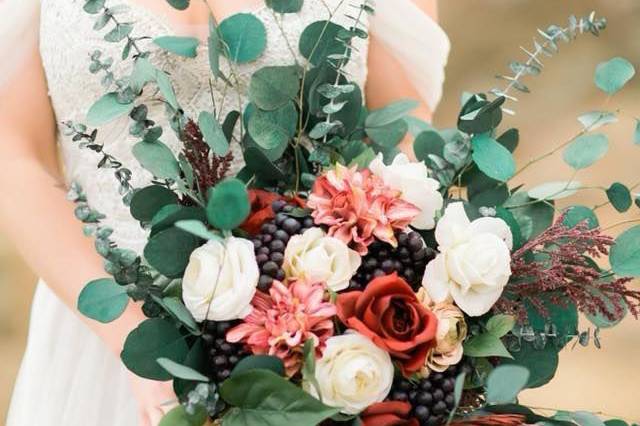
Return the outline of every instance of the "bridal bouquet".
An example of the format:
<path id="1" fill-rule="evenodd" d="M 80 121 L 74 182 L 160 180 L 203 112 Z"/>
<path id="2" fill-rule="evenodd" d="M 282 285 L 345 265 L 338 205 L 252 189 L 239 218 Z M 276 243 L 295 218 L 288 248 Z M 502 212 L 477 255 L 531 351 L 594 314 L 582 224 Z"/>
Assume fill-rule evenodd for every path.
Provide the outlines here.
<path id="1" fill-rule="evenodd" d="M 288 40 L 300 61 L 261 68 L 251 76 L 246 104 L 223 115 L 218 107 L 191 116 L 181 108 L 168 74 L 153 63 L 153 49 L 190 59 L 199 53 L 197 39 L 168 36 L 144 43 L 147 37 L 135 34 L 133 25 L 116 19 L 120 6 L 106 6 L 103 0 L 84 0 L 85 11 L 96 16 L 96 30 L 106 29 L 105 41 L 123 44 L 122 60 L 132 64 L 121 77 L 112 68 L 113 61 L 98 51 L 91 56 L 91 73 L 101 73 L 107 92 L 88 110 L 87 123 L 94 127 L 129 116 L 131 134 L 140 140 L 130 148 L 140 165 L 154 177 L 147 187 L 133 188 L 130 170 L 97 141 L 97 132 L 80 123 L 66 123 L 72 140 L 100 156 L 99 168 L 112 168 L 129 212 L 148 233 L 143 254 L 116 246 L 100 212 L 92 208 L 78 183 L 71 186 L 70 196 L 77 204 L 76 214 L 95 241 L 110 277 L 89 282 L 79 296 L 78 310 L 101 323 L 116 320 L 131 300 L 139 302 L 148 318 L 127 337 L 121 357 L 127 368 L 143 378 L 173 382 L 179 404 L 164 417 L 161 426 L 240 425 L 516 425 L 520 424 L 603 425 L 603 421 L 587 412 L 558 412 L 548 418 L 517 402 L 519 391 L 544 385 L 555 375 L 559 351 L 571 342 L 600 345 L 600 330 L 617 324 L 627 313 L 639 315 L 640 293 L 629 285 L 640 274 L 640 226 L 631 227 L 614 240 L 601 228 L 594 208 L 578 205 L 559 210 L 555 202 L 585 188 L 574 178 L 530 188 L 510 185 L 511 179 L 535 160 L 518 169 L 511 154 L 519 143 L 517 129 L 499 130 L 507 105 L 516 101 L 510 91 L 528 92 L 522 77 L 541 73 L 541 57 L 555 54 L 558 41 L 570 41 L 581 33 L 600 33 L 605 20 L 590 16 L 545 29 L 524 62 L 513 62 L 505 86 L 484 94 L 465 94 L 456 128 L 439 130 L 408 115 L 418 104 L 406 99 L 369 112 L 363 105 L 362 88 L 351 81 L 344 68 L 354 55 L 353 40 L 368 37 L 363 17 L 375 11 L 369 0 L 354 5 L 349 28 L 328 19 L 310 24 L 298 40 Z M 257 59 L 265 48 L 264 24 L 253 14 L 241 13 L 211 25 L 207 51 L 213 80 L 237 91 L 237 66 Z M 555 149 L 577 173 L 606 154 L 608 139 L 595 129 L 618 121 L 617 112 L 597 111 L 581 115 L 578 135 Z M 628 60 L 616 58 L 597 66 L 595 84 L 611 96 L 635 74 Z M 633 208 L 632 189 L 616 181 L 603 189 L 608 201 L 620 212 Z M 266 0 L 275 15 L 299 12 L 303 1 Z M 163 102 L 169 125 L 165 129 L 149 116 L 148 102 Z M 234 145 L 239 146 L 246 166 L 235 175 L 230 174 Z M 401 153 L 396 147 L 406 136 L 415 138 L 413 156 Z M 183 147 L 176 153 L 160 140 L 172 132 Z M 168 0 L 174 8 L 186 8 L 188 0 Z M 579 313 L 592 325 L 579 325 Z M 619 419 L 605 424 L 627 424 Z"/>

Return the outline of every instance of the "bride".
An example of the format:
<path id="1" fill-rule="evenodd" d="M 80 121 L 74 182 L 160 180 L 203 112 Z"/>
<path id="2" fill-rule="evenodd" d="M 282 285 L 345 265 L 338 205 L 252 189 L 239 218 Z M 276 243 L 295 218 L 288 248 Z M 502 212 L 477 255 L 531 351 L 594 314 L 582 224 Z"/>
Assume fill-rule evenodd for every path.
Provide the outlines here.
<path id="1" fill-rule="evenodd" d="M 73 205 L 65 199 L 64 183 L 76 179 L 85 188 L 90 202 L 110 219 L 119 245 L 140 250 L 145 235 L 123 207 L 109 171 L 95 169 L 98 158 L 80 149 L 60 132 L 62 121 L 84 121 L 84 114 L 101 92 L 99 77 L 87 73 L 91 52 L 102 48 L 107 56 L 118 58 L 117 46 L 106 43 L 93 28 L 93 18 L 82 11 L 84 0 L 3 0 L 0 4 L 0 180 L 5 182 L 0 200 L 0 226 L 43 280 L 38 285 L 33 303 L 28 343 L 13 395 L 7 425 L 12 426 L 102 426 L 156 425 L 174 394 L 168 382 L 153 382 L 136 377 L 126 370 L 118 358 L 126 336 L 144 317 L 139 306 L 131 305 L 122 317 L 108 326 L 82 318 L 74 312 L 78 295 L 85 282 L 105 275 L 101 261 L 73 214 Z M 363 43 L 350 71 L 357 83 L 366 85 L 367 105 L 374 108 L 400 98 L 421 99 L 423 104 L 414 114 L 427 121 L 440 98 L 444 67 L 449 49 L 448 39 L 435 22 L 435 0 L 377 0 L 377 13 L 370 18 L 371 39 Z M 120 20 L 135 23 L 135 31 L 144 35 L 188 34 L 204 38 L 210 13 L 219 21 L 242 10 L 259 15 L 267 27 L 269 41 L 265 55 L 256 62 L 242 65 L 240 85 L 246 85 L 249 74 L 266 64 L 292 60 L 282 36 L 295 42 L 303 28 L 313 21 L 327 18 L 327 11 L 337 8 L 336 21 L 348 26 L 349 0 L 306 0 L 300 13 L 285 16 L 281 30 L 270 10 L 259 0 L 194 0 L 186 11 L 178 12 L 163 0 L 107 0 L 107 6 L 124 2 L 128 7 Z M 209 71 L 205 54 L 190 62 L 153 52 L 153 59 L 174 76 L 177 94 L 188 113 L 206 108 L 210 104 Z M 99 132 L 109 152 L 117 155 L 139 178 L 130 150 L 130 138 L 125 120 L 107 126 Z M 168 141 L 169 146 L 177 147 L 178 141 Z"/>

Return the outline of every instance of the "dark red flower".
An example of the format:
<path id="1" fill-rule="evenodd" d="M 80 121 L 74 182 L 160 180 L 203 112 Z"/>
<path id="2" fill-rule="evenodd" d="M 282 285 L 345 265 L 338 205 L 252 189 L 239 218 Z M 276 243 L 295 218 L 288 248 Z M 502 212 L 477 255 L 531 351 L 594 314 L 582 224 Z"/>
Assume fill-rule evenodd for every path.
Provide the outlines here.
<path id="1" fill-rule="evenodd" d="M 271 207 L 272 202 L 282 199 L 284 198 L 278 194 L 259 189 L 252 189 L 248 191 L 251 208 L 251 212 L 249 216 L 241 226 L 241 228 L 253 236 L 258 233 L 263 223 L 275 217 L 274 213 Z"/>
<path id="2" fill-rule="evenodd" d="M 386 401 L 371 405 L 366 410 L 362 412 L 360 416 L 363 426 L 419 426 L 418 420 L 410 416 L 411 406 L 408 402 L 394 401 Z"/>
<path id="3" fill-rule="evenodd" d="M 431 311 L 421 304 L 411 287 L 395 273 L 376 278 L 369 283 L 364 291 L 356 291 L 340 294 L 336 300 L 337 314 L 341 321 L 348 327 L 355 330 L 368 337 L 378 346 L 387 351 L 399 362 L 404 375 L 408 376 L 417 371 L 423 366 L 429 350 L 435 343 L 435 336 L 437 328 L 437 318 Z"/>

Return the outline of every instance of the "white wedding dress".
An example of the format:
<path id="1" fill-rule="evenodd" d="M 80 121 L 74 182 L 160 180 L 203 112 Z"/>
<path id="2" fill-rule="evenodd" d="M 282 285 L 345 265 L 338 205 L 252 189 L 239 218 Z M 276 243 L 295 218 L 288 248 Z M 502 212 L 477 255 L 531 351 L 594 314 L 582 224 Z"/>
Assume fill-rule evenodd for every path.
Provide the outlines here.
<path id="1" fill-rule="evenodd" d="M 136 403 L 131 393 L 125 368 L 79 318 L 55 296 L 45 283 L 39 282 L 33 303 L 28 342 L 9 411 L 8 426 L 134 426 L 137 420 Z M 99 76 L 89 74 L 90 55 L 96 48 L 115 59 L 114 73 L 125 76 L 131 61 L 123 65 L 119 59 L 122 45 L 104 42 L 101 33 L 92 30 L 94 18 L 82 11 L 83 0 L 41 0 L 36 10 L 40 24 L 40 49 L 52 103 L 58 124 L 68 120 L 82 122 L 89 107 L 103 92 Z M 440 98 L 443 70 L 449 49 L 448 40 L 440 28 L 408 0 L 378 0 L 378 13 L 372 20 L 372 32 L 396 54 L 428 104 L 434 108 Z M 120 246 L 142 251 L 145 239 L 143 232 L 122 203 L 112 171 L 96 168 L 99 156 L 88 150 L 82 150 L 60 132 L 59 141 L 67 179 L 82 184 L 92 206 L 107 215 L 106 223 L 115 229 L 114 237 Z M 209 69 L 205 46 L 201 45 L 197 59 L 178 58 L 151 46 L 152 61 L 170 74 L 182 107 L 192 116 L 203 110 L 210 110 Z M 292 63 L 292 55 L 270 10 L 261 6 L 251 11 L 266 24 L 268 43 L 263 56 L 255 62 L 239 66 L 240 83 L 244 92 L 252 73 L 263 65 Z M 132 185 L 142 187 L 151 177 L 138 166 L 130 151 L 134 140 L 128 133 L 128 121 L 126 117 L 101 128 L 98 137 L 108 151 L 133 171 Z M 118 16 L 120 22 L 135 22 L 133 35 L 158 36 L 175 34 L 176 30 L 164 17 L 155 15 L 130 0 L 119 0 L 106 5 L 125 3 L 130 9 Z M 283 27 L 286 36 L 296 47 L 299 34 L 311 22 L 327 18 L 327 7 L 336 7 L 342 0 L 306 0 L 301 13 L 285 15 Z M 5 41 L 13 35 L 16 43 L 25 29 L 14 24 L 10 31 L 10 17 L 24 19 L 24 9 L 31 0 L 2 0 L 0 6 L 0 25 Z M 356 83 L 365 84 L 367 41 L 359 40 L 358 52 L 348 69 Z M 162 104 L 149 102 L 149 117 L 167 128 Z M 349 1 L 345 1 L 334 20 L 348 26 Z M 168 130 L 161 139 L 177 151 L 180 144 Z M 235 171 L 241 167 L 241 155 L 236 154 Z M 220 96 L 219 87 L 214 87 L 214 96 Z"/>

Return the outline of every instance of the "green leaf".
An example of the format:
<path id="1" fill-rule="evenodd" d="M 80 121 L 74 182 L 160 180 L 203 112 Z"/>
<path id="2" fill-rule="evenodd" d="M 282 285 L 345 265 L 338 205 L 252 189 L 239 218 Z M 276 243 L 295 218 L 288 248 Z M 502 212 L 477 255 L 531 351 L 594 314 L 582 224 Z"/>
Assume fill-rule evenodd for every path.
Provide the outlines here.
<path id="1" fill-rule="evenodd" d="M 92 14 L 96 14 L 102 10 L 105 4 L 105 0 L 87 0 L 83 6 L 83 10 L 87 13 Z"/>
<path id="2" fill-rule="evenodd" d="M 454 386 L 454 405 L 450 412 L 447 424 L 451 423 L 457 412 L 463 394 L 466 376 L 466 372 L 461 372 L 456 378 Z"/>
<path id="3" fill-rule="evenodd" d="M 556 181 L 552 182 L 548 182 L 537 186 L 528 191 L 528 196 L 534 199 L 541 200 L 556 200 L 569 197 L 575 194 L 582 185 L 579 181 Z"/>
<path id="4" fill-rule="evenodd" d="M 201 238 L 207 240 L 218 240 L 222 237 L 210 231 L 202 221 L 198 220 L 180 220 L 175 223 L 176 227 Z"/>
<path id="5" fill-rule="evenodd" d="M 464 344 L 464 355 L 471 357 L 488 357 L 493 356 L 505 358 L 512 358 L 512 356 L 506 348 L 500 338 L 491 333 L 484 333 L 469 338 Z"/>
<path id="6" fill-rule="evenodd" d="M 169 373 L 172 377 L 181 379 L 186 380 L 204 382 L 209 382 L 209 378 L 191 368 L 176 362 L 170 359 L 166 358 L 158 358 L 157 363 Z"/>
<path id="7" fill-rule="evenodd" d="M 190 0 L 167 0 L 167 1 L 170 5 L 176 9 L 180 10 L 184 10 L 188 8 L 189 6 Z"/>
<path id="8" fill-rule="evenodd" d="M 492 371 L 487 380 L 487 388 L 486 401 L 490 404 L 496 404 L 507 403 L 515 401 L 519 393 L 526 385 L 529 379 L 530 375 L 529 371 L 524 367 L 516 365 L 501 365 Z"/>
<path id="9" fill-rule="evenodd" d="M 273 10 L 278 13 L 296 13 L 300 11 L 303 5 L 303 0 L 266 0 L 266 5 Z"/>
<path id="10" fill-rule="evenodd" d="M 365 121 L 365 127 L 382 127 L 404 118 L 408 113 L 418 107 L 419 103 L 417 101 L 410 99 L 403 99 L 389 104 L 382 108 L 370 112 Z"/>
<path id="11" fill-rule="evenodd" d="M 139 142 L 134 145 L 132 151 L 134 156 L 145 170 L 149 171 L 154 176 L 161 179 L 169 179 L 178 180 L 180 175 L 180 166 L 172 151 L 163 143 L 159 141 L 150 143 L 146 142 Z"/>
<path id="12" fill-rule="evenodd" d="M 157 363 L 157 359 L 166 358 L 179 363 L 183 361 L 189 350 L 183 335 L 179 332 L 172 321 L 159 318 L 152 318 L 144 321 L 127 336 L 121 355 L 122 361 L 129 370 L 141 377 L 154 380 L 170 380 L 172 376 Z"/>
<path id="13" fill-rule="evenodd" d="M 205 423 L 208 416 L 205 409 L 201 407 L 192 415 L 188 413 L 183 405 L 178 405 L 163 416 L 158 426 L 203 426 Z"/>
<path id="14" fill-rule="evenodd" d="M 628 425 L 625 421 L 618 419 L 610 419 L 612 420 L 607 420 L 603 423 L 607 426 L 628 426 Z"/>
<path id="15" fill-rule="evenodd" d="M 292 383 L 268 370 L 250 370 L 234 376 L 225 381 L 220 388 L 220 395 L 232 407 L 224 417 L 222 422 L 226 426 L 243 426 L 252 425 L 275 426 L 289 425 L 304 426 L 314 426 L 326 419 L 339 412 L 339 408 L 328 407 Z"/>
<path id="16" fill-rule="evenodd" d="M 635 70 L 632 64 L 624 58 L 620 57 L 615 57 L 608 61 L 600 63 L 596 68 L 595 73 L 594 80 L 597 87 L 609 95 L 613 94 L 620 90 L 635 74 Z"/>
<path id="17" fill-rule="evenodd" d="M 408 125 L 405 120 L 399 119 L 389 124 L 379 127 L 366 127 L 365 130 L 367 135 L 378 145 L 384 148 L 393 148 L 399 144 L 407 133 L 408 129 Z"/>
<path id="18" fill-rule="evenodd" d="M 405 116 L 404 119 L 407 123 L 409 127 L 409 133 L 415 137 L 416 137 L 421 133 L 428 130 L 434 130 L 434 128 L 427 122 L 418 118 L 411 116 Z"/>
<path id="19" fill-rule="evenodd" d="M 245 372 L 258 369 L 271 371 L 279 376 L 285 376 L 285 370 L 284 365 L 281 359 L 274 356 L 264 355 L 252 355 L 241 359 L 234 368 L 231 374 L 231 378 Z"/>
<path id="20" fill-rule="evenodd" d="M 199 45 L 199 39 L 191 37 L 164 36 L 155 38 L 153 42 L 160 47 L 170 52 L 183 57 L 195 58 L 197 55 L 197 49 Z"/>
<path id="21" fill-rule="evenodd" d="M 259 58 L 262 54 L 266 46 L 267 35 L 265 27 L 261 20 L 252 14 L 248 13 L 238 13 L 227 18 L 222 21 L 218 28 L 221 38 L 227 49 L 228 58 L 234 62 L 239 63 L 245 63 L 253 61 Z"/>
<path id="22" fill-rule="evenodd" d="M 170 278 L 181 278 L 188 264 L 191 253 L 201 244 L 201 240 L 195 236 L 191 234 L 174 227 L 159 232 L 151 237 L 144 248 L 144 256 L 151 266 L 158 270 L 162 274 Z"/>
<path id="23" fill-rule="evenodd" d="M 206 208 L 208 221 L 213 226 L 222 230 L 231 230 L 236 228 L 244 222 L 250 212 L 250 205 L 247 191 L 243 182 L 234 178 L 229 178 L 219 183 L 209 191 L 207 207 Z"/>
<path id="24" fill-rule="evenodd" d="M 543 316 L 535 306 L 529 302 L 525 302 L 525 307 L 527 311 L 527 316 L 529 324 L 533 329 L 534 333 L 538 334 L 547 332 L 549 324 L 554 324 L 557 336 L 556 341 L 546 343 L 551 346 L 562 347 L 572 339 L 578 332 L 578 312 L 575 305 L 569 304 L 566 306 L 561 306 L 550 301 L 549 296 L 543 294 L 538 297 L 538 303 L 542 304 L 546 309 L 547 315 Z"/>
<path id="25" fill-rule="evenodd" d="M 254 112 L 250 117 L 248 123 L 248 132 L 252 139 L 262 148 L 266 150 L 274 150 L 278 153 L 271 159 L 275 161 L 280 158 L 287 146 L 289 141 L 293 138 L 296 132 L 298 118 L 298 114 L 293 102 L 289 101 L 285 106 L 273 111 L 265 111 L 259 110 Z"/>
<path id="26" fill-rule="evenodd" d="M 627 303 L 621 295 L 609 292 L 605 293 L 595 286 L 589 288 L 588 291 L 604 303 L 604 308 L 609 313 L 613 315 L 615 319 L 611 319 L 600 312 L 593 314 L 586 313 L 585 315 L 590 322 L 598 328 L 610 328 L 615 326 L 622 321 L 628 312 Z M 616 306 L 622 306 L 624 310 L 620 313 L 616 313 Z"/>
<path id="27" fill-rule="evenodd" d="M 161 299 L 158 297 L 154 297 L 154 300 L 160 304 L 164 309 L 182 324 L 186 326 L 194 335 L 199 335 L 202 334 L 198 325 L 190 312 L 179 298 L 175 297 L 165 297 Z"/>
<path id="28" fill-rule="evenodd" d="M 155 77 L 156 82 L 161 93 L 164 98 L 174 110 L 178 110 L 179 106 L 174 89 L 169 78 L 166 73 L 160 70 L 156 70 Z"/>
<path id="29" fill-rule="evenodd" d="M 217 25 L 214 19 L 210 17 L 209 24 L 209 33 L 207 41 L 208 47 L 208 58 L 210 69 L 213 75 L 217 78 L 223 77 L 220 67 L 221 41 Z"/>
<path id="30" fill-rule="evenodd" d="M 342 55 L 345 51 L 345 47 L 338 37 L 341 32 L 346 30 L 345 28 L 332 22 L 323 20 L 314 22 L 305 28 L 300 36 L 299 43 L 299 49 L 302 55 L 314 65 L 317 66 L 326 61 L 329 56 L 334 55 Z"/>
<path id="31" fill-rule="evenodd" d="M 527 368 L 530 374 L 526 387 L 531 388 L 539 387 L 549 382 L 554 376 L 558 366 L 558 353 L 553 344 L 548 344 L 541 350 L 534 348 L 532 343 L 523 341 L 520 350 L 516 352 L 512 352 L 513 360 L 504 360 L 503 363 L 506 364 L 519 365 Z"/>
<path id="32" fill-rule="evenodd" d="M 270 66 L 261 68 L 252 75 L 249 88 L 249 99 L 261 109 L 271 111 L 283 107 L 297 96 L 299 89 L 299 68 L 296 66 Z"/>
<path id="33" fill-rule="evenodd" d="M 103 125 L 123 115 L 129 114 L 129 112 L 133 109 L 134 105 L 133 103 L 122 103 L 118 102 L 118 97 L 117 93 L 113 92 L 104 95 L 99 99 L 90 107 L 86 117 L 88 125 L 96 127 Z"/>
<path id="34" fill-rule="evenodd" d="M 164 186 L 156 185 L 151 185 L 135 192 L 131 200 L 130 207 L 131 215 L 136 219 L 142 222 L 150 222 L 156 213 L 164 206 L 169 205 L 178 204 L 178 196 L 172 191 Z"/>
<path id="35" fill-rule="evenodd" d="M 600 224 L 597 217 L 592 209 L 588 207 L 580 205 L 576 205 L 570 207 L 565 210 L 564 215 L 563 224 L 571 229 L 581 222 L 586 222 L 589 229 L 594 229 Z"/>
<path id="36" fill-rule="evenodd" d="M 509 227 L 511 231 L 512 235 L 513 246 L 513 250 L 519 249 L 524 243 L 522 235 L 522 231 L 520 225 L 515 217 L 511 211 L 506 209 L 502 207 L 497 207 L 495 217 L 502 219 Z"/>
<path id="37" fill-rule="evenodd" d="M 587 113 L 583 114 L 578 117 L 578 121 L 583 125 L 585 131 L 591 131 L 605 125 L 617 122 L 618 120 L 617 116 L 613 113 L 605 111 L 592 111 Z"/>
<path id="38" fill-rule="evenodd" d="M 512 154 L 518 146 L 519 140 L 519 133 L 518 129 L 512 128 L 506 131 L 496 139 L 499 143 L 509 150 Z"/>
<path id="39" fill-rule="evenodd" d="M 625 212 L 631 207 L 633 202 L 630 191 L 625 185 L 618 182 L 614 182 L 606 191 L 606 194 L 613 207 L 620 213 Z"/>
<path id="40" fill-rule="evenodd" d="M 636 124 L 633 137 L 633 143 L 636 145 L 640 145 L 640 119 L 636 119 Z"/>
<path id="41" fill-rule="evenodd" d="M 445 142 L 441 135 L 436 130 L 426 130 L 417 135 L 414 142 L 413 147 L 416 158 L 420 161 L 428 161 L 430 155 L 435 155 L 439 157 L 443 157 L 443 151 Z"/>
<path id="42" fill-rule="evenodd" d="M 104 40 L 108 42 L 119 42 L 123 40 L 129 36 L 133 29 L 133 25 L 129 23 L 118 23 L 115 27 L 104 36 Z"/>
<path id="43" fill-rule="evenodd" d="M 518 222 L 524 239 L 528 240 L 538 235 L 549 227 L 553 222 L 555 211 L 551 201 L 532 202 L 533 200 L 524 192 L 517 192 L 508 199 L 503 206 L 511 211 Z"/>
<path id="44" fill-rule="evenodd" d="M 247 147 L 244 152 L 244 159 L 248 169 L 249 170 L 254 173 L 262 179 L 264 179 L 270 182 L 278 182 L 286 179 L 286 175 L 257 147 L 253 147 Z"/>
<path id="45" fill-rule="evenodd" d="M 606 135 L 599 133 L 594 134 L 584 135 L 577 138 L 569 145 L 565 149 L 563 153 L 563 158 L 566 163 L 577 170 L 589 167 L 604 156 L 607 152 L 609 147 L 608 139 Z"/>
<path id="46" fill-rule="evenodd" d="M 124 311 L 128 304 L 129 298 L 125 287 L 118 284 L 112 279 L 98 279 L 90 282 L 83 288 L 78 297 L 77 307 L 80 312 L 87 317 L 103 323 L 108 323 L 118 318 Z"/>
<path id="47" fill-rule="evenodd" d="M 499 314 L 491 317 L 486 324 L 487 332 L 499 338 L 504 336 L 512 330 L 516 322 L 514 317 L 510 315 L 503 314 Z"/>
<path id="48" fill-rule="evenodd" d="M 582 426 L 605 426 L 604 422 L 592 413 L 584 411 L 577 411 L 572 413 L 567 413 L 569 418 L 576 424 Z"/>
<path id="49" fill-rule="evenodd" d="M 473 137 L 471 142 L 473 151 L 472 157 L 479 169 L 489 177 L 501 181 L 506 181 L 514 175 L 516 169 L 513 157 L 509 150 L 487 135 L 481 134 Z"/>
<path id="50" fill-rule="evenodd" d="M 179 221 L 196 220 L 201 222 L 206 221 L 206 215 L 203 207 L 176 205 L 167 205 L 161 208 L 156 215 L 154 215 L 151 223 L 152 227 L 150 235 L 153 236 L 162 231 L 171 227 Z"/>
<path id="51" fill-rule="evenodd" d="M 640 224 L 627 230 L 617 237 L 613 246 L 610 251 L 609 258 L 610 263 L 613 270 L 617 275 L 624 277 L 640 277 Z"/>
<path id="52" fill-rule="evenodd" d="M 473 95 L 465 104 L 462 109 L 458 121 L 458 128 L 465 133 L 478 135 L 484 133 L 489 132 L 498 126 L 502 119 L 502 111 L 501 107 L 505 100 L 505 97 L 499 97 L 490 102 L 482 95 Z"/>
<path id="53" fill-rule="evenodd" d="M 223 156 L 227 154 L 229 149 L 229 143 L 220 124 L 210 112 L 203 111 L 199 114 L 198 125 L 208 146 L 212 149 L 213 153 L 218 156 Z"/>

